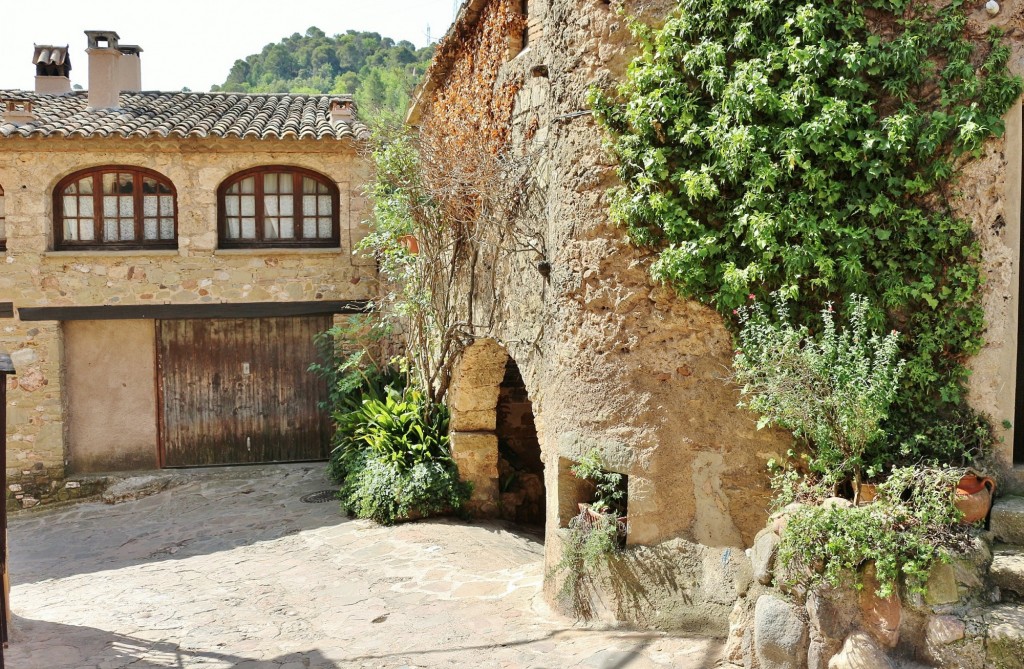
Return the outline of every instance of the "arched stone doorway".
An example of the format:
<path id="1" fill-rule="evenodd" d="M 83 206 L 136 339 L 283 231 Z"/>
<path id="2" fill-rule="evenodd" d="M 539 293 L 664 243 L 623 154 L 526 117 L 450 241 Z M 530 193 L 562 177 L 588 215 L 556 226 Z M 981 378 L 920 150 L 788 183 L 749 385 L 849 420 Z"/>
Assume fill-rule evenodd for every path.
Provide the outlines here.
<path id="1" fill-rule="evenodd" d="M 473 493 L 468 505 L 470 513 L 479 517 L 499 517 L 526 525 L 543 526 L 545 513 L 544 467 L 530 399 L 518 365 L 498 343 L 492 340 L 479 340 L 466 349 L 455 371 L 450 392 L 452 454 L 463 479 L 473 483 Z"/>
<path id="2" fill-rule="evenodd" d="M 531 402 L 518 366 L 510 356 L 506 362 L 505 374 L 500 385 L 496 412 L 497 420 L 496 429 L 499 459 L 500 513 L 502 518 L 522 524 L 543 527 L 545 518 L 545 499 L 544 470 Z"/>

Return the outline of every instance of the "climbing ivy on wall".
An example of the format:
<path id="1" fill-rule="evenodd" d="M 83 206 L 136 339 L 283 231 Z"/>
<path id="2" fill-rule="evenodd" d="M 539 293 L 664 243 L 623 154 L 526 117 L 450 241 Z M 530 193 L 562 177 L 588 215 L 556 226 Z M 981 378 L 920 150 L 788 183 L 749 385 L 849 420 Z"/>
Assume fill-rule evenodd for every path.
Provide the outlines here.
<path id="1" fill-rule="evenodd" d="M 951 209 L 958 165 L 981 152 L 986 139 L 1003 134 L 1002 116 L 1022 91 L 1021 81 L 1005 67 L 1011 51 L 994 28 L 981 35 L 972 31 L 961 1 L 851 0 L 683 0 L 660 29 L 632 23 L 642 49 L 616 91 L 593 94 L 595 114 L 609 133 L 623 185 L 612 195 L 611 216 L 626 225 L 634 242 L 657 249 L 652 274 L 687 296 L 706 302 L 728 317 L 752 294 L 761 299 L 777 289 L 794 302 L 793 316 L 811 324 L 823 304 L 854 293 L 868 296 L 876 308 L 871 324 L 902 330 L 907 367 L 890 429 L 914 455 L 910 442 L 949 437 L 921 427 L 937 415 L 964 414 L 965 359 L 980 350 L 984 328 L 979 247 L 970 224 Z"/>

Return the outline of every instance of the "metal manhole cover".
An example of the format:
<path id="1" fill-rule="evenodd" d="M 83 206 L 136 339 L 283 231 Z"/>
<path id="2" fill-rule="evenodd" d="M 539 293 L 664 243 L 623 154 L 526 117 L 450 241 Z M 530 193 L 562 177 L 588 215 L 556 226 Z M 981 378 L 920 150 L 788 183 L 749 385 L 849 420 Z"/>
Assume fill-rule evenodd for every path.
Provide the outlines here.
<path id="1" fill-rule="evenodd" d="M 300 501 L 306 503 L 323 503 L 336 500 L 336 494 L 339 490 L 331 489 L 327 489 L 308 494 L 300 498 Z"/>

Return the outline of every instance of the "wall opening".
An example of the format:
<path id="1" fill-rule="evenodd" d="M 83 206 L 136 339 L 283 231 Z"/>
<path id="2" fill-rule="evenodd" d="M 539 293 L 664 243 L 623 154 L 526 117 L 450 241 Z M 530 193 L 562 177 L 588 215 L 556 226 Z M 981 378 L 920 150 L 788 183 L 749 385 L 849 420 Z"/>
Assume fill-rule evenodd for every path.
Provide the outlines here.
<path id="1" fill-rule="evenodd" d="M 532 408 L 520 370 L 513 359 L 509 357 L 506 362 L 504 375 L 500 384 L 496 409 L 496 431 L 498 446 L 498 465 L 500 496 L 500 513 L 504 519 L 525 525 L 543 527 L 545 519 L 545 501 L 544 468 Z"/>
<path id="2" fill-rule="evenodd" d="M 567 458 L 559 458 L 558 473 L 558 517 L 559 527 L 568 528 L 573 518 L 579 515 L 586 515 L 584 507 L 592 505 L 598 495 L 595 486 L 591 481 L 577 477 L 571 469 L 577 462 Z M 628 532 L 628 504 L 629 476 L 618 471 L 619 480 L 615 488 L 620 494 L 613 514 L 621 519 L 620 530 L 621 534 L 619 538 L 621 545 L 625 545 Z M 607 472 L 613 471 L 602 469 Z"/>
<path id="3" fill-rule="evenodd" d="M 523 18 L 524 24 L 521 39 L 521 46 L 520 50 L 524 50 L 530 46 L 530 31 L 529 24 L 530 20 L 529 11 L 529 0 L 521 0 L 521 6 L 520 10 Z"/>

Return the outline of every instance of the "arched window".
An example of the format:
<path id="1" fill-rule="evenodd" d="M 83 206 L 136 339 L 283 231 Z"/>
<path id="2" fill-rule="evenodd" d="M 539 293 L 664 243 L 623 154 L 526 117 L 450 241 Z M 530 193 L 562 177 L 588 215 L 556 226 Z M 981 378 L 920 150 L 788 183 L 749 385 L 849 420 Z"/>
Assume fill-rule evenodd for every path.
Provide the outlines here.
<path id="1" fill-rule="evenodd" d="M 176 194 L 173 185 L 166 177 L 145 168 L 122 166 L 105 166 L 76 172 L 61 180 L 54 191 L 54 221 L 55 247 L 59 249 L 106 249 L 177 248 Z"/>
<path id="2" fill-rule="evenodd" d="M 0 250 L 6 250 L 6 221 L 5 198 L 4 188 L 0 186 Z"/>
<path id="3" fill-rule="evenodd" d="M 325 176 L 302 168 L 283 166 L 265 166 L 244 171 L 231 176 L 218 188 L 219 228 L 220 246 L 224 248 L 270 247 L 337 247 L 340 241 L 339 224 L 339 195 L 336 185 Z"/>

